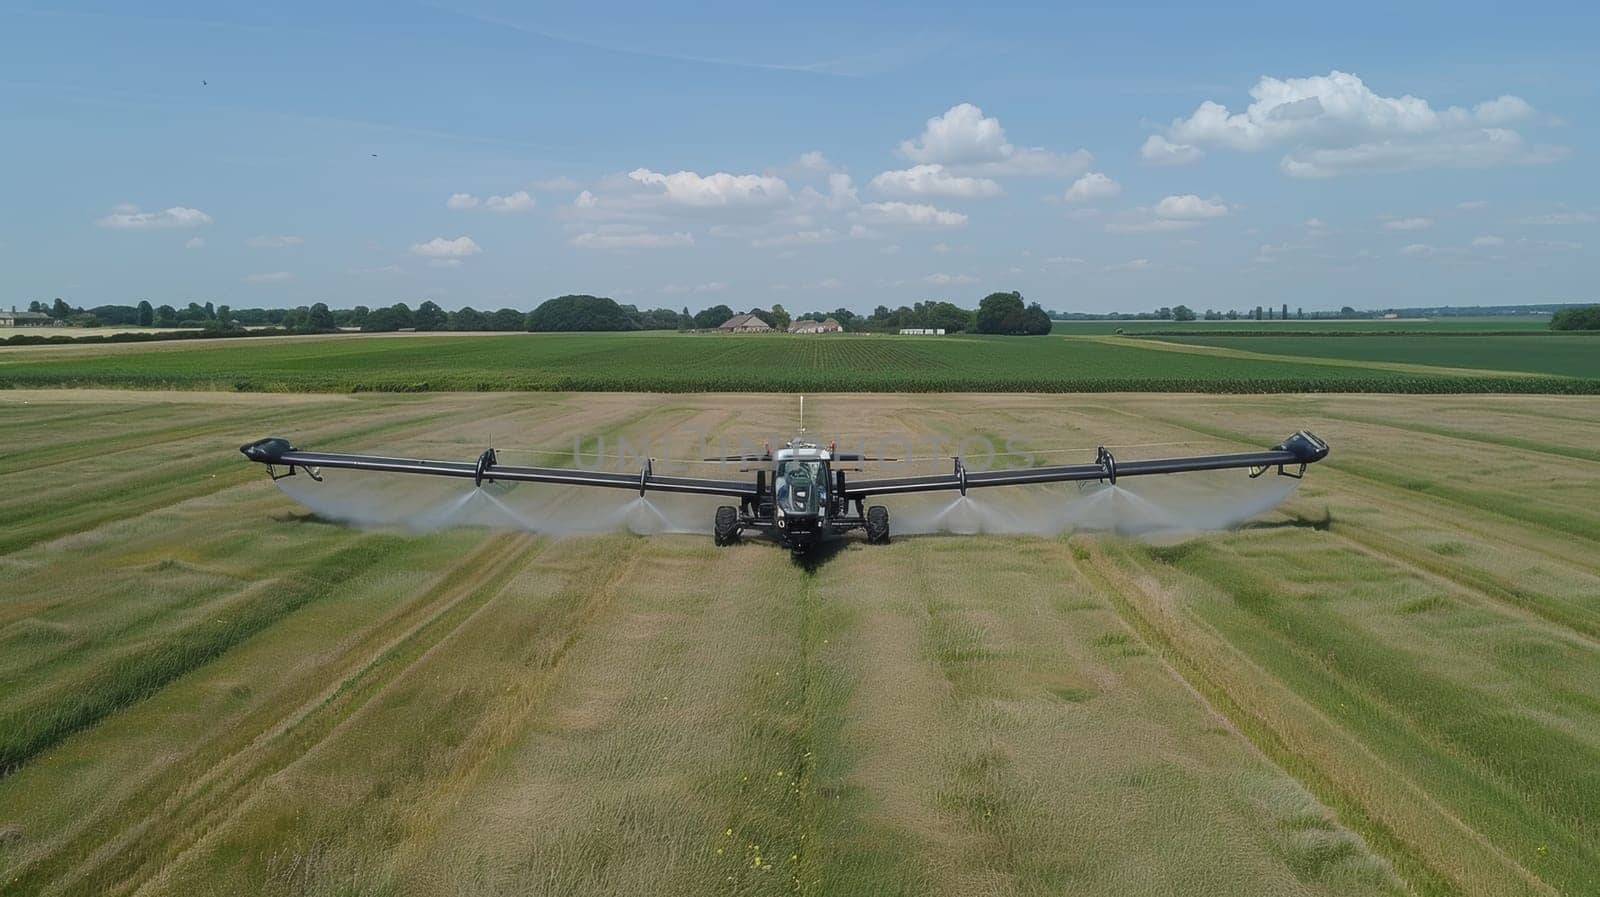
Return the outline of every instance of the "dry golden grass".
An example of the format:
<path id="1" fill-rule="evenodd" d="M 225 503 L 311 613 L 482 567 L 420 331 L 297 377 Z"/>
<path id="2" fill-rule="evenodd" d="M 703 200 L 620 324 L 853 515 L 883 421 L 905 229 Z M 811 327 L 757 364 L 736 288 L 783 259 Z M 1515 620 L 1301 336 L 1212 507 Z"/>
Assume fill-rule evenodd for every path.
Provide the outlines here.
<path id="1" fill-rule="evenodd" d="M 1262 445 L 1307 425 L 1335 447 L 1286 506 L 1242 529 L 1157 545 L 1108 535 L 911 537 L 880 548 L 853 542 L 810 567 L 760 543 L 719 550 L 697 535 L 555 537 L 466 529 L 420 534 L 357 530 L 306 514 L 233 453 L 241 440 L 278 431 L 311 445 L 469 458 L 482 448 L 571 450 L 571 433 L 640 436 L 673 428 L 762 437 L 794 426 L 790 397 L 583 395 L 277 396 L 45 391 L 0 393 L 0 729 L 17 761 L 0 779 L 0 891 L 9 894 L 1043 894 L 1586 894 L 1600 889 L 1600 692 L 1600 458 L 1589 458 L 1594 400 L 1502 397 L 820 396 L 806 404 L 812 434 L 1019 435 L 1035 448 L 1128 444 L 1127 457 Z"/>

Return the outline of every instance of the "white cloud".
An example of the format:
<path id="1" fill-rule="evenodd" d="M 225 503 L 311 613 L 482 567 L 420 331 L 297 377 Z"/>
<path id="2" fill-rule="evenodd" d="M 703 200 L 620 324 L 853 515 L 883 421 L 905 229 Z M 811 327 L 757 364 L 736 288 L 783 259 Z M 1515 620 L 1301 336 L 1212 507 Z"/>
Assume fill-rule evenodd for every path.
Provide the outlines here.
<path id="1" fill-rule="evenodd" d="M 867 203 L 861 206 L 860 213 L 863 220 L 872 224 L 929 227 L 961 227 L 967 223 L 969 217 L 964 214 L 937 208 L 931 205 L 896 202 Z"/>
<path id="2" fill-rule="evenodd" d="M 1319 218 L 1313 217 L 1303 222 L 1302 227 L 1309 231 L 1316 232 L 1326 231 L 1328 227 L 1327 223 Z"/>
<path id="3" fill-rule="evenodd" d="M 1140 219 L 1111 222 L 1105 226 L 1106 232 L 1120 234 L 1139 234 L 1180 231 L 1197 227 L 1200 222 L 1196 220 L 1166 219 L 1159 218 L 1138 218 Z"/>
<path id="4" fill-rule="evenodd" d="M 1481 200 L 1476 200 L 1472 201 L 1464 201 L 1457 204 L 1457 208 L 1464 211 L 1471 211 L 1481 209 L 1488 206 L 1489 202 Z"/>
<path id="5" fill-rule="evenodd" d="M 245 240 L 246 247 L 261 249 L 269 249 L 286 248 L 303 245 L 303 238 L 295 235 L 259 235 Z"/>
<path id="6" fill-rule="evenodd" d="M 1159 142 L 1152 139 L 1145 144 L 1145 158 L 1160 157 L 1167 148 L 1217 146 L 1251 153 L 1276 146 L 1290 147 L 1279 166 L 1287 174 L 1298 177 L 1327 177 L 1359 171 L 1397 171 L 1421 168 L 1475 168 L 1506 164 L 1538 164 L 1563 158 L 1567 151 L 1558 147 L 1528 146 L 1519 134 L 1504 126 L 1532 118 L 1535 110 L 1519 97 L 1504 96 L 1467 108 L 1434 109 L 1426 100 L 1414 96 L 1386 97 L 1375 93 L 1353 74 L 1334 71 L 1325 76 L 1282 79 L 1263 76 L 1249 92 L 1253 102 L 1238 114 L 1214 101 L 1205 101 L 1188 117 L 1174 120 Z"/>
<path id="7" fill-rule="evenodd" d="M 987 176 L 1037 175 L 1072 176 L 1087 168 L 1093 157 L 1083 149 L 1062 155 L 1042 148 L 1023 148 L 1010 143 L 997 118 L 986 117 L 980 108 L 970 103 L 962 103 L 951 107 L 941 115 L 928 119 L 920 137 L 900 143 L 899 154 L 912 162 L 944 165 L 960 173 Z"/>
<path id="8" fill-rule="evenodd" d="M 207 244 L 203 237 L 196 236 L 189 239 L 184 243 L 185 250 L 192 250 L 202 248 Z"/>
<path id="9" fill-rule="evenodd" d="M 934 273 L 926 276 L 922 279 L 924 283 L 936 286 L 946 286 L 975 284 L 979 282 L 978 278 L 970 275 L 962 274 L 956 274 Z"/>
<path id="10" fill-rule="evenodd" d="M 869 185 L 874 190 L 885 195 L 901 197 L 916 197 L 983 198 L 997 196 L 1003 192 L 999 184 L 991 179 L 952 175 L 941 163 L 918 164 L 908 169 L 886 171 L 873 178 Z"/>
<path id="11" fill-rule="evenodd" d="M 121 230 L 141 230 L 196 227 L 210 224 L 213 220 L 209 215 L 197 209 L 178 206 L 155 212 L 140 212 L 137 206 L 124 204 L 115 207 L 110 213 L 95 222 L 100 227 Z"/>
<path id="12" fill-rule="evenodd" d="M 598 199 L 595 194 L 587 190 L 582 190 L 575 198 L 573 203 L 574 207 L 582 209 L 589 208 L 595 208 L 598 204 Z"/>
<path id="13" fill-rule="evenodd" d="M 873 229 L 860 224 L 854 224 L 850 227 L 849 236 L 853 239 L 879 239 L 883 237 L 882 233 Z"/>
<path id="14" fill-rule="evenodd" d="M 754 239 L 750 244 L 753 248 L 787 247 L 803 245 L 814 245 L 835 242 L 840 239 L 840 234 L 831 227 L 822 229 L 799 231 Z"/>
<path id="15" fill-rule="evenodd" d="M 825 289 L 829 290 L 842 288 L 844 284 L 838 277 L 827 277 L 815 284 L 810 288 L 817 289 Z"/>
<path id="16" fill-rule="evenodd" d="M 880 254 L 887 255 L 894 255 L 899 253 L 902 248 L 900 244 L 891 244 L 883 247 L 879 250 Z"/>
<path id="17" fill-rule="evenodd" d="M 1570 241 L 1550 241 L 1532 240 L 1524 238 L 1517 241 L 1517 245 L 1527 247 L 1539 249 L 1548 249 L 1566 251 L 1573 251 L 1583 248 L 1581 243 Z"/>
<path id="18" fill-rule="evenodd" d="M 658 249 L 694 246 L 693 236 L 687 232 L 657 233 L 627 226 L 601 226 L 593 231 L 577 234 L 569 243 L 576 248 L 606 250 Z"/>
<path id="19" fill-rule="evenodd" d="M 670 284 L 662 287 L 658 292 L 668 295 L 673 295 L 693 293 L 705 293 L 724 292 L 728 287 L 727 282 L 710 282 L 693 285 L 682 285 Z"/>
<path id="20" fill-rule="evenodd" d="M 951 252 L 953 248 L 947 243 L 942 241 L 933 244 L 929 247 L 932 251 L 939 254 L 943 254 Z"/>
<path id="21" fill-rule="evenodd" d="M 1147 258 L 1136 258 L 1122 263 L 1106 266 L 1103 270 L 1107 272 L 1124 271 L 1135 271 L 1148 270 L 1155 267 L 1153 262 Z"/>
<path id="22" fill-rule="evenodd" d="M 441 237 L 436 237 L 425 243 L 414 244 L 410 248 L 411 253 L 429 258 L 440 259 L 451 258 L 458 259 L 479 254 L 483 251 L 469 236 L 462 236 L 452 240 Z"/>
<path id="23" fill-rule="evenodd" d="M 579 189 L 581 184 L 574 179 L 564 176 L 558 176 L 533 182 L 534 189 L 544 192 L 566 192 Z"/>
<path id="24" fill-rule="evenodd" d="M 1150 135 L 1141 147 L 1140 154 L 1145 163 L 1156 166 L 1178 166 L 1192 163 L 1203 157 L 1203 151 L 1194 145 L 1173 143 L 1161 135 Z"/>
<path id="25" fill-rule="evenodd" d="M 1475 247 L 1494 247 L 1503 246 L 1505 242 L 1504 238 L 1497 235 L 1483 235 L 1475 238 L 1471 241 L 1471 245 Z"/>
<path id="26" fill-rule="evenodd" d="M 1544 225 L 1563 225 L 1592 224 L 1600 222 L 1600 217 L 1586 211 L 1565 211 L 1524 217 L 1517 219 L 1514 223 L 1521 224 Z"/>
<path id="27" fill-rule="evenodd" d="M 1230 210 L 1226 204 L 1215 198 L 1208 200 L 1192 194 L 1166 196 L 1155 206 L 1155 213 L 1158 218 L 1190 221 L 1219 218 L 1227 215 Z"/>
<path id="28" fill-rule="evenodd" d="M 453 194 L 447 201 L 447 208 L 454 210 L 471 210 L 478 209 L 489 212 L 506 213 L 514 213 L 530 211 L 536 206 L 536 201 L 528 191 L 519 191 L 505 196 L 492 195 L 480 201 L 478 197 L 464 193 Z"/>
<path id="29" fill-rule="evenodd" d="M 1065 192 L 1063 200 L 1069 203 L 1079 203 L 1117 196 L 1121 191 L 1121 185 L 1103 173 L 1089 171 L 1077 179 Z"/>
<path id="30" fill-rule="evenodd" d="M 427 265 L 432 268 L 446 268 L 448 269 L 459 268 L 463 263 L 460 258 L 432 258 L 427 261 Z"/>
<path id="31" fill-rule="evenodd" d="M 1431 228 L 1435 223 L 1434 219 L 1426 217 L 1410 217 L 1385 221 L 1382 226 L 1385 230 L 1394 231 L 1413 231 Z"/>
<path id="32" fill-rule="evenodd" d="M 817 174 L 834 172 L 836 168 L 821 150 L 812 150 L 802 154 L 791 167 L 797 171 Z"/>
<path id="33" fill-rule="evenodd" d="M 641 167 L 629 173 L 627 177 L 645 189 L 646 193 L 658 199 L 661 204 L 686 208 L 723 208 L 733 206 L 756 206 L 771 205 L 786 199 L 790 196 L 787 183 L 782 178 L 753 174 L 737 175 L 721 172 L 703 176 L 691 171 L 681 171 L 671 174 L 660 173 Z"/>
<path id="34" fill-rule="evenodd" d="M 290 272 L 284 271 L 262 273 L 253 273 L 242 278 L 245 283 L 253 285 L 263 285 L 287 282 L 293 279 L 294 275 Z"/>

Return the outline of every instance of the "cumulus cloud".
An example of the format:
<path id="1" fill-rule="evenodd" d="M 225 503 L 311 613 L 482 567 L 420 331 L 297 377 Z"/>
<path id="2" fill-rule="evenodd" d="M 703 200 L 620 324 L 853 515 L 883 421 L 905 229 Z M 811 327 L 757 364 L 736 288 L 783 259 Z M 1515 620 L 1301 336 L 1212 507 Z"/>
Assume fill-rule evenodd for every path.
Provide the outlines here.
<path id="1" fill-rule="evenodd" d="M 1600 222 L 1600 217 L 1586 211 L 1564 211 L 1518 218 L 1514 223 L 1520 224 L 1543 225 L 1565 225 L 1592 224 Z"/>
<path id="2" fill-rule="evenodd" d="M 213 220 L 209 215 L 197 209 L 179 206 L 153 212 L 141 212 L 136 205 L 117 205 L 110 213 L 95 222 L 100 227 L 119 230 L 142 230 L 197 227 L 210 224 Z"/>
<path id="3" fill-rule="evenodd" d="M 1471 245 L 1475 247 L 1496 247 L 1503 246 L 1505 242 L 1504 238 L 1497 235 L 1483 235 L 1475 238 L 1471 241 Z"/>
<path id="4" fill-rule="evenodd" d="M 1040 148 L 1019 147 L 1010 142 L 997 118 L 985 116 L 980 108 L 970 103 L 961 103 L 928 120 L 920 136 L 900 143 L 899 154 L 912 162 L 943 165 L 959 173 L 993 177 L 1035 175 L 1068 177 L 1083 171 L 1092 162 L 1092 156 L 1084 150 L 1063 154 Z"/>
<path id="5" fill-rule="evenodd" d="M 1520 98 L 1504 95 L 1469 108 L 1434 108 L 1424 99 L 1412 96 L 1386 97 L 1373 91 L 1356 75 L 1332 70 L 1328 75 L 1285 79 L 1263 76 L 1250 91 L 1252 102 L 1240 113 L 1208 99 L 1189 116 L 1174 120 L 1165 133 L 1148 139 L 1142 152 L 1148 162 L 1175 155 L 1193 155 L 1209 145 L 1250 153 L 1280 146 L 1289 148 L 1280 161 L 1281 170 L 1294 177 L 1328 177 L 1360 171 L 1397 171 L 1424 168 L 1478 168 L 1506 164 L 1538 164 L 1565 157 L 1565 148 L 1530 145 L 1506 126 L 1534 118 L 1534 109 Z"/>
<path id="6" fill-rule="evenodd" d="M 261 249 L 270 249 L 287 248 L 301 245 L 305 242 L 302 237 L 294 235 L 259 235 L 245 240 L 246 247 Z"/>
<path id="7" fill-rule="evenodd" d="M 1166 196 L 1155 206 L 1155 213 L 1157 217 L 1164 219 L 1193 221 L 1217 218 L 1227 215 L 1231 209 L 1219 199 L 1204 199 L 1194 194 Z"/>
<path id="8" fill-rule="evenodd" d="M 869 224 L 949 228 L 965 226 L 969 218 L 965 214 L 941 209 L 931 205 L 900 202 L 883 202 L 862 204 L 859 213 L 862 219 Z"/>
<path id="9" fill-rule="evenodd" d="M 682 171 L 666 174 L 640 167 L 626 176 L 665 205 L 687 208 L 724 208 L 732 206 L 753 206 L 772 205 L 789 197 L 789 186 L 782 178 L 753 174 L 737 175 L 721 172 L 703 176 L 691 171 Z"/>
<path id="10" fill-rule="evenodd" d="M 1431 228 L 1435 223 L 1434 219 L 1426 217 L 1409 217 L 1385 221 L 1382 226 L 1385 230 L 1394 231 L 1413 231 Z"/>
<path id="11" fill-rule="evenodd" d="M 412 245 L 409 250 L 414 254 L 432 259 L 459 259 L 479 254 L 483 251 L 469 236 L 462 236 L 454 239 L 436 237 L 427 242 Z"/>
<path id="12" fill-rule="evenodd" d="M 185 250 L 192 250 L 202 248 L 207 244 L 204 238 L 196 236 L 189 239 L 184 243 Z"/>
<path id="13" fill-rule="evenodd" d="M 760 237 L 752 240 L 750 245 L 755 248 L 789 247 L 821 244 L 835 242 L 841 238 L 839 232 L 831 228 L 813 229 L 780 234 L 774 236 Z"/>
<path id="14" fill-rule="evenodd" d="M 519 191 L 505 196 L 492 195 L 482 200 L 472 194 L 462 193 L 453 194 L 447 201 L 447 208 L 454 210 L 479 210 L 500 213 L 514 213 L 530 211 L 536 206 L 536 200 L 526 191 Z"/>
<path id="15" fill-rule="evenodd" d="M 659 233 L 628 225 L 604 225 L 592 231 L 581 233 L 572 238 L 569 244 L 577 248 L 600 250 L 627 250 L 676 248 L 694 245 L 693 235 L 685 232 Z"/>
<path id="16" fill-rule="evenodd" d="M 926 276 L 922 279 L 924 283 L 936 286 L 966 285 L 979 283 L 978 277 L 965 274 L 957 274 L 935 273 Z"/>
<path id="17" fill-rule="evenodd" d="M 1193 145 L 1173 143 L 1161 135 L 1151 135 L 1141 147 L 1140 154 L 1145 163 L 1157 166 L 1177 166 L 1189 164 L 1203 157 L 1203 150 Z"/>
<path id="18" fill-rule="evenodd" d="M 242 279 L 245 283 L 253 285 L 263 285 L 287 282 L 293 279 L 293 273 L 285 271 L 274 271 L 276 272 L 256 273 L 248 274 Z"/>
<path id="19" fill-rule="evenodd" d="M 874 190 L 885 195 L 912 198 L 925 196 L 955 198 L 983 198 L 997 196 L 1003 192 L 999 184 L 988 178 L 953 175 L 941 163 L 918 164 L 908 169 L 886 171 L 873 178 L 869 185 Z"/>
<path id="20" fill-rule="evenodd" d="M 1103 173 L 1095 172 L 1088 172 L 1078 178 L 1065 192 L 1063 200 L 1069 203 L 1080 203 L 1114 197 L 1121 193 L 1121 185 Z"/>

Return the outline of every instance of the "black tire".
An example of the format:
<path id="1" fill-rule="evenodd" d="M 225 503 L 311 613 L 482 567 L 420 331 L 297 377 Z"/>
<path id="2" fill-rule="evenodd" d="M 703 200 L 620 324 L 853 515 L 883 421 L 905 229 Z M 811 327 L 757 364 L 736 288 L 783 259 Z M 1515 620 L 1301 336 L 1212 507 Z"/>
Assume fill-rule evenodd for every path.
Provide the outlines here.
<path id="1" fill-rule="evenodd" d="M 734 506 L 721 506 L 716 509 L 714 528 L 714 540 L 716 545 L 723 546 L 734 544 L 738 541 L 740 532 L 738 512 Z"/>
<path id="2" fill-rule="evenodd" d="M 890 537 L 889 512 L 885 506 L 870 506 L 866 512 L 866 541 L 870 544 L 880 545 L 889 543 Z"/>

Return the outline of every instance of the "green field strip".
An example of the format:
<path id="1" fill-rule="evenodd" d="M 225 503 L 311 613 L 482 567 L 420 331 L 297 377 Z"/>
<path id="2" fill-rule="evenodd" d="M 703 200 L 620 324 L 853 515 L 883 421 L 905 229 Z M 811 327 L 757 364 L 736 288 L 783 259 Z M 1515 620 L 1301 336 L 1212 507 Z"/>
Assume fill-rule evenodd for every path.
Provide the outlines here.
<path id="1" fill-rule="evenodd" d="M 637 561 L 639 539 L 555 543 L 565 553 L 606 553 L 614 560 L 596 580 L 579 571 L 563 575 L 561 558 L 552 555 L 543 575 L 555 574 L 559 583 L 554 590 L 523 594 L 515 574 L 487 600 L 380 685 L 360 704 L 338 718 L 314 744 L 304 744 L 274 776 L 274 781 L 306 783 L 291 801 L 257 791 L 209 816 L 197 838 L 157 867 L 140 888 L 189 894 L 217 875 L 269 882 L 275 875 L 271 845 L 290 847 L 299 839 L 313 837 L 326 825 L 349 824 L 339 843 L 396 848 L 413 828 L 430 824 L 539 709 L 553 681 L 561 677 L 567 655 L 611 605 L 615 586 Z M 358 772 L 354 791 L 319 796 L 311 783 L 352 767 Z M 493 683 L 456 680 L 469 672 L 461 666 L 478 656 L 503 674 L 517 668 L 521 676 L 495 676 Z M 363 772 L 374 767 L 390 770 L 381 787 Z M 507 626 L 498 618 L 509 613 L 521 619 L 517 626 Z M 340 815 L 340 809 L 360 806 L 355 815 Z"/>
<path id="2" fill-rule="evenodd" d="M 1132 341 L 1115 337 L 1086 337 L 1067 337 L 1123 346 L 1129 345 L 1149 350 L 1227 359 L 1309 364 L 1323 366 L 1385 371 L 1408 375 L 1486 378 L 1496 377 L 1515 378 L 1547 378 L 1552 375 L 1535 372 L 1417 364 L 1398 362 L 1354 360 L 1334 357 L 1275 354 L 1200 343 L 1183 343 L 1144 337 Z"/>
<path id="3" fill-rule="evenodd" d="M 1522 503 L 1500 501 L 1436 480 L 1420 480 L 1415 477 L 1380 471 L 1371 466 L 1337 459 L 1337 454 L 1316 464 L 1317 468 L 1330 469 L 1351 477 L 1417 497 L 1425 497 L 1445 504 L 1468 507 L 1480 513 L 1508 519 L 1589 542 L 1600 541 L 1600 531 L 1589 521 L 1575 520 L 1565 514 L 1545 512 Z M 1252 440 L 1243 434 L 1187 420 L 1140 412 L 1140 416 L 1194 432 L 1235 443 L 1249 445 Z"/>
<path id="4" fill-rule="evenodd" d="M 1493 445 L 1568 459 L 1600 463 L 1600 448 L 1584 448 L 1558 445 L 1522 438 L 1434 425 L 1413 421 L 1400 421 L 1373 415 L 1342 414 L 1319 410 L 1319 416 L 1335 420 L 1379 426 L 1415 433 L 1420 433 L 1469 442 Z"/>
<path id="5" fill-rule="evenodd" d="M 310 753 L 369 702 L 413 670 L 427 653 L 458 633 L 471 618 L 501 594 L 512 576 L 536 554 L 534 541 L 524 534 L 487 537 L 477 549 L 420 589 L 395 612 L 344 645 L 332 663 L 337 669 L 330 681 L 305 679 L 272 703 L 250 715 L 189 762 L 175 765 L 113 810 L 121 825 L 117 835 L 107 838 L 108 819 L 82 830 L 29 873 L 47 894 L 51 887 L 94 885 L 97 894 L 129 894 L 217 826 L 266 781 Z"/>
<path id="6" fill-rule="evenodd" d="M 1105 550 L 1091 545 L 1078 564 L 1112 601 L 1122 619 L 1218 712 L 1281 769 L 1298 780 L 1393 864 L 1415 894 L 1429 895 L 1556 894 L 1554 890 L 1440 805 L 1413 780 L 1374 753 L 1346 728 L 1347 723 L 1330 716 L 1249 658 L 1222 633 L 1199 618 L 1159 602 L 1124 570 L 1141 566 L 1119 549 Z"/>
<path id="7" fill-rule="evenodd" d="M 229 618 L 217 618 L 179 631 L 163 642 L 125 652 L 69 686 L 59 700 L 44 700 L 34 705 L 9 706 L 0 726 L 0 774 L 9 774 L 41 752 L 124 707 L 147 698 L 169 682 L 205 664 L 282 618 L 324 595 L 343 578 L 380 562 L 403 544 L 397 540 L 374 535 L 338 551 L 318 563 L 291 573 L 237 599 L 225 607 Z"/>
<path id="8" fill-rule="evenodd" d="M 1427 791 L 1512 856 L 1524 868 L 1565 890 L 1599 885 L 1600 851 L 1581 834 L 1600 797 L 1600 748 L 1558 727 L 1538 725 L 1539 714 L 1491 697 L 1490 692 L 1431 675 L 1427 663 L 1396 644 L 1380 645 L 1371 636 L 1334 623 L 1304 601 L 1281 595 L 1253 565 L 1237 563 L 1204 545 L 1191 545 L 1174 552 L 1155 552 L 1166 562 L 1204 580 L 1232 601 L 1220 618 L 1232 618 L 1229 641 L 1242 646 L 1281 681 L 1336 718 L 1350 732 L 1425 783 Z"/>

